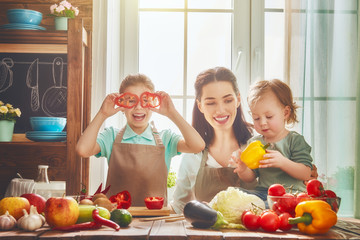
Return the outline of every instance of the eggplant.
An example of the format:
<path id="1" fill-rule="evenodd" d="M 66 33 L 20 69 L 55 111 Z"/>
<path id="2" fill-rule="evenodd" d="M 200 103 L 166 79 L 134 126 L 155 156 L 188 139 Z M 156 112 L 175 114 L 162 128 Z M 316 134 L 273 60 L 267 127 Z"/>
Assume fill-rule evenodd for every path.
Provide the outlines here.
<path id="1" fill-rule="evenodd" d="M 183 214 L 186 220 L 191 223 L 192 226 L 196 228 L 209 228 L 213 226 L 217 221 L 218 215 L 217 211 L 216 211 L 206 204 L 198 201 L 196 200 L 192 200 L 187 203 L 184 207 Z"/>

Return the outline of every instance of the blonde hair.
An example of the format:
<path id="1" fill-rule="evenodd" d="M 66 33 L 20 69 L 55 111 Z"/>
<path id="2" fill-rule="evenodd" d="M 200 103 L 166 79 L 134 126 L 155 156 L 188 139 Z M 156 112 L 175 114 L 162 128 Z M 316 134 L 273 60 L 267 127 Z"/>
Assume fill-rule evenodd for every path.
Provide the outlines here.
<path id="1" fill-rule="evenodd" d="M 142 84 L 153 92 L 155 91 L 155 88 L 153 83 L 150 79 L 150 78 L 143 74 L 137 73 L 139 74 L 131 74 L 127 76 L 122 80 L 119 90 L 120 93 L 124 93 L 125 89 L 129 87 L 130 86 L 139 85 L 137 84 Z"/>
<path id="2" fill-rule="evenodd" d="M 274 79 L 270 80 L 265 80 L 259 81 L 250 86 L 250 91 L 247 100 L 250 107 L 254 106 L 261 97 L 266 93 L 270 91 L 273 92 L 283 106 L 290 106 L 290 114 L 287 120 L 287 124 L 294 124 L 298 122 L 296 111 L 299 107 L 293 100 L 292 92 L 290 88 L 287 84 L 282 81 L 278 79 Z"/>

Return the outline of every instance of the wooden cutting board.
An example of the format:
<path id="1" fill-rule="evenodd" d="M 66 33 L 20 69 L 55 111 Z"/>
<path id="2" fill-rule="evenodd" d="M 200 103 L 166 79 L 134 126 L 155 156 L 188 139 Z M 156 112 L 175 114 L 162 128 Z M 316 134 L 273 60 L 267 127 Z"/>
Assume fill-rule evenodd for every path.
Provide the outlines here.
<path id="1" fill-rule="evenodd" d="M 170 208 L 168 207 L 164 207 L 161 209 L 148 209 L 144 206 L 145 207 L 131 207 L 128 209 L 127 209 L 131 214 L 133 216 L 166 216 L 170 215 Z"/>

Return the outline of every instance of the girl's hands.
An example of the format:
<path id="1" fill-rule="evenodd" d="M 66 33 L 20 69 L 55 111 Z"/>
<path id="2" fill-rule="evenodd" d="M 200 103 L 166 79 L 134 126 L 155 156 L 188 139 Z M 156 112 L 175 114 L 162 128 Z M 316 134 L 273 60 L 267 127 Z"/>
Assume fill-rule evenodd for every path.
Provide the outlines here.
<path id="1" fill-rule="evenodd" d="M 120 111 L 124 111 L 126 109 L 122 107 L 117 107 L 117 105 L 115 103 L 115 98 L 121 95 L 118 93 L 110 93 L 112 94 L 108 94 L 104 100 L 101 107 L 99 111 L 101 113 L 107 118 L 115 114 Z"/>
<path id="2" fill-rule="evenodd" d="M 162 91 L 159 91 L 155 93 L 161 96 L 161 103 L 159 108 L 148 108 L 151 109 L 153 111 L 165 116 L 169 116 L 168 117 L 176 110 L 171 98 L 166 92 Z"/>
<path id="3" fill-rule="evenodd" d="M 289 159 L 288 159 L 282 155 L 279 151 L 273 150 L 268 150 L 267 148 L 266 153 L 263 157 L 264 157 L 264 160 L 262 160 L 261 159 L 259 168 L 270 168 L 268 167 L 277 168 L 282 168 Z"/>

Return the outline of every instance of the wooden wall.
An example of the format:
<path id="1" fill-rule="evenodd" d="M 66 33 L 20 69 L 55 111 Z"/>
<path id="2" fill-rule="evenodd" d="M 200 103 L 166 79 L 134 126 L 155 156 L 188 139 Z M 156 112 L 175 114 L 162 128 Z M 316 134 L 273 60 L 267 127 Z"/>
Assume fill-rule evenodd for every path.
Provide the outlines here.
<path id="1" fill-rule="evenodd" d="M 43 14 L 43 18 L 41 22 L 40 26 L 44 27 L 48 30 L 54 30 L 54 22 L 53 18 L 46 15 L 50 13 L 50 6 L 56 3 L 58 4 L 61 0 L 22 0 L 24 1 L 16 0 L 0 0 L 0 25 L 10 23 L 7 21 L 6 12 L 9 9 L 17 8 L 24 9 L 22 8 L 29 9 L 38 11 Z M 68 0 L 72 5 L 79 8 L 79 14 L 77 17 L 83 18 L 84 25 L 87 31 L 92 31 L 92 12 L 93 4 L 92 0 Z"/>

